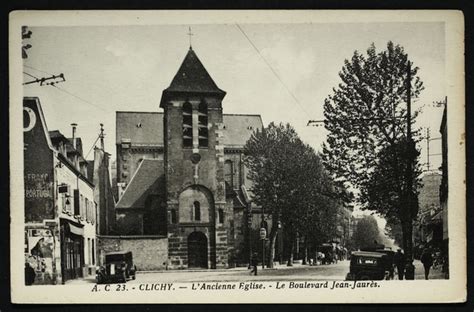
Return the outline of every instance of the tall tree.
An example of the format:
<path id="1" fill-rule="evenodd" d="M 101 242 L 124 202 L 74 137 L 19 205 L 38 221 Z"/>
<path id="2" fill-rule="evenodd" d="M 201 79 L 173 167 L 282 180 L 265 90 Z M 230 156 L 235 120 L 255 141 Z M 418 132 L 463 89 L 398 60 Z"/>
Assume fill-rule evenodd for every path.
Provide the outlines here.
<path id="1" fill-rule="evenodd" d="M 372 216 L 365 216 L 357 222 L 356 228 L 353 234 L 352 240 L 352 244 L 356 249 L 373 246 L 375 241 L 379 242 L 380 236 L 378 225 L 376 219 Z"/>
<path id="2" fill-rule="evenodd" d="M 410 90 L 411 99 L 416 100 L 423 89 L 423 84 L 417 75 L 418 67 L 409 67 L 408 57 L 401 46 L 388 42 L 386 50 L 377 53 L 375 46 L 371 44 L 365 56 L 356 51 L 351 60 L 345 60 L 344 65 L 339 75 L 342 81 L 325 100 L 324 111 L 326 120 L 325 126 L 329 133 L 326 142 L 323 146 L 323 161 L 336 180 L 344 184 L 349 184 L 359 191 L 358 199 L 363 208 L 376 211 L 385 217 L 397 217 L 402 224 L 404 248 L 409 249 L 407 242 L 412 240 L 410 226 L 417 210 L 416 183 L 417 152 L 412 141 L 407 140 L 407 91 Z M 411 123 L 414 123 L 419 111 L 411 113 Z M 391 170 L 389 176 L 391 181 L 385 182 L 387 170 Z M 390 169 L 383 169 L 383 163 L 391 163 Z M 411 176 L 414 181 L 407 184 L 407 176 Z M 407 76 L 412 77 L 408 90 Z M 412 135 L 417 136 L 419 131 L 415 129 Z M 415 170 L 408 175 L 406 170 Z M 385 187 L 379 187 L 382 183 Z"/>
<path id="3" fill-rule="evenodd" d="M 276 239 L 278 231 L 278 225 L 282 220 L 283 208 L 290 207 L 297 201 L 296 197 L 298 174 L 295 170 L 295 163 L 299 163 L 303 144 L 299 138 L 295 130 L 288 123 L 287 125 L 270 123 L 267 128 L 259 129 L 255 131 L 247 142 L 244 149 L 244 162 L 249 171 L 249 177 L 253 182 L 252 190 L 254 197 L 254 202 L 259 205 L 264 209 L 266 214 L 271 215 L 272 225 L 269 235 L 270 245 L 270 258 L 269 267 L 273 266 Z M 293 214 L 287 212 L 284 215 L 288 216 Z"/>
<path id="4" fill-rule="evenodd" d="M 329 203 L 330 185 L 328 176 L 319 157 L 311 147 L 303 143 L 299 138 L 295 130 L 289 125 L 271 123 L 268 127 L 254 132 L 246 144 L 244 162 L 249 171 L 249 178 L 254 181 L 252 189 L 255 203 L 262 206 L 267 214 L 271 215 L 272 224 L 269 235 L 270 247 L 269 266 L 272 267 L 275 254 L 275 246 L 278 229 L 278 225 L 282 224 L 286 234 L 292 238 L 317 232 L 315 228 L 322 229 L 325 222 L 331 222 L 329 215 L 337 212 Z M 290 245 L 286 250 L 291 250 L 291 243 L 295 239 L 289 239 Z"/>

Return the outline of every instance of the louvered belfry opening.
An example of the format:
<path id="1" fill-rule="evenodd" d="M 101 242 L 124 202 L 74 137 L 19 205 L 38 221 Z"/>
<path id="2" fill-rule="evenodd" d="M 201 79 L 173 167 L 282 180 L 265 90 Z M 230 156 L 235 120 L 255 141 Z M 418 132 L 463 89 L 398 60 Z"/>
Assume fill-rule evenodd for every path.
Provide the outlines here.
<path id="1" fill-rule="evenodd" d="M 203 101 L 199 104 L 198 115 L 198 135 L 199 147 L 202 148 L 202 147 L 207 148 L 208 146 L 208 109 L 207 104 Z"/>
<path id="2" fill-rule="evenodd" d="M 192 115 L 192 105 L 188 102 L 186 102 L 183 106 L 183 112 L 182 110 L 183 118 L 183 147 L 192 147 L 193 145 L 193 136 Z"/>

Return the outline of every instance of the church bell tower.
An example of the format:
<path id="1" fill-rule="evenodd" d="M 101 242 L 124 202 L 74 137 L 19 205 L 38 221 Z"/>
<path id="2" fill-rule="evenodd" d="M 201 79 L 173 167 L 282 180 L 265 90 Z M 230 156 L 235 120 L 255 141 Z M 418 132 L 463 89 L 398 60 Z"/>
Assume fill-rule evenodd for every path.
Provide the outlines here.
<path id="1" fill-rule="evenodd" d="M 225 213 L 225 204 L 224 159 L 222 101 L 226 92 L 219 89 L 190 45 L 189 50 L 169 87 L 163 91 L 160 106 L 164 111 L 164 155 L 168 222 L 168 268 L 189 268 L 198 267 L 207 268 L 226 267 L 228 263 L 227 231 L 218 218 Z"/>

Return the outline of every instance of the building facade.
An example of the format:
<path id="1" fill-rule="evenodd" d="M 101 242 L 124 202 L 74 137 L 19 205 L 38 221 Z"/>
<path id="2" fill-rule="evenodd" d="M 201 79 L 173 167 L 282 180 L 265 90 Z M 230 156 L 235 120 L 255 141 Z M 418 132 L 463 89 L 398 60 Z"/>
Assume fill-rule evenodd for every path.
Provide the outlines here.
<path id="1" fill-rule="evenodd" d="M 253 209 L 245 194 L 252 184 L 246 177 L 246 169 L 242 162 L 244 145 L 255 129 L 263 128 L 261 117 L 257 115 L 223 114 L 223 100 L 226 93 L 218 88 L 198 58 L 195 52 L 190 48 L 181 66 L 168 88 L 163 91 L 160 106 L 164 112 L 116 112 L 117 175 L 118 201 L 116 206 L 115 235 L 103 240 L 103 248 L 113 251 L 114 246 L 121 246 L 132 238 L 137 242 L 154 239 L 156 245 L 167 245 L 165 258 L 161 247 L 154 255 L 139 251 L 137 267 L 148 267 L 153 266 L 147 259 L 155 258 L 164 259 L 156 262 L 155 267 L 180 268 L 225 268 L 248 262 L 248 224 L 253 224 L 249 212 L 258 213 L 258 208 Z M 255 217 L 257 230 L 260 224 Z"/>
<path id="2" fill-rule="evenodd" d="M 73 137 L 68 139 L 58 131 L 48 131 L 38 97 L 24 98 L 24 169 L 25 193 L 25 259 L 36 272 L 35 284 L 54 284 L 63 283 L 68 280 L 95 274 L 96 255 L 96 206 L 93 192 L 94 186 L 87 177 L 87 162 L 82 156 L 82 145 L 80 139 L 75 137 L 75 127 L 73 131 Z"/>

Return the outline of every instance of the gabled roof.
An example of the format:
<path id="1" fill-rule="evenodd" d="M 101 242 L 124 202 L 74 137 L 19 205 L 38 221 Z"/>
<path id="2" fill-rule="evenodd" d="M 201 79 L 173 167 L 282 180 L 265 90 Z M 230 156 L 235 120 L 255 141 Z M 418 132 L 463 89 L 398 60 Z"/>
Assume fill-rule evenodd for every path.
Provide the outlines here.
<path id="1" fill-rule="evenodd" d="M 153 145 L 163 146 L 163 113 L 153 112 L 132 112 L 116 111 L 116 144 L 120 144 L 124 139 L 129 140 L 134 144 L 145 144 L 150 146 Z"/>
<path id="2" fill-rule="evenodd" d="M 160 187 L 164 187 L 164 182 L 162 178 L 164 177 L 164 164 L 162 160 L 154 159 L 143 159 L 128 185 L 127 186 L 122 196 L 116 206 L 116 208 L 145 208 L 145 200 L 149 194 L 156 194 L 160 192 Z"/>
<path id="3" fill-rule="evenodd" d="M 260 115 L 252 115 L 230 114 L 223 114 L 223 122 L 225 127 L 223 133 L 223 142 L 225 147 L 243 147 L 254 131 L 263 127 L 263 123 Z"/>
<path id="4" fill-rule="evenodd" d="M 199 59 L 194 51 L 190 48 L 179 69 L 172 81 L 170 85 L 165 91 L 170 92 L 197 92 L 214 93 L 225 94 L 225 91 L 219 89 Z"/>
<path id="5" fill-rule="evenodd" d="M 121 144 L 123 140 L 130 140 L 132 145 L 155 146 L 163 146 L 163 113 L 153 112 L 126 112 L 120 111 L 116 113 L 116 144 Z M 263 128 L 263 123 L 260 115 L 223 114 L 223 122 L 225 127 L 223 130 L 223 143 L 225 147 L 243 147 L 254 130 Z"/>

